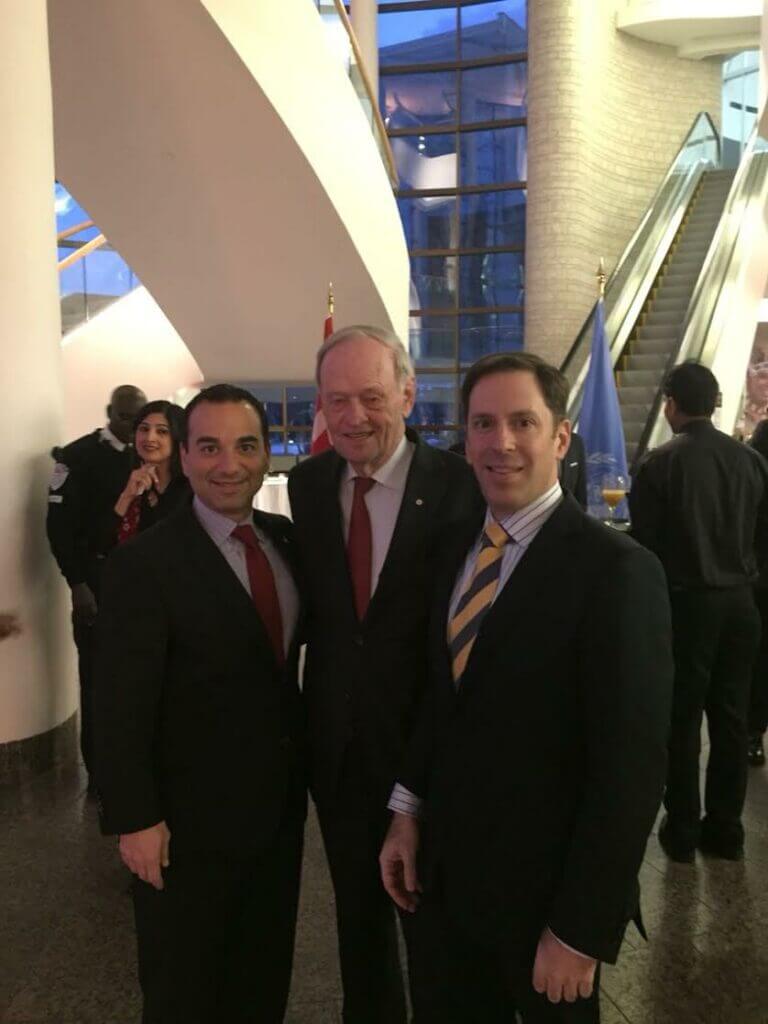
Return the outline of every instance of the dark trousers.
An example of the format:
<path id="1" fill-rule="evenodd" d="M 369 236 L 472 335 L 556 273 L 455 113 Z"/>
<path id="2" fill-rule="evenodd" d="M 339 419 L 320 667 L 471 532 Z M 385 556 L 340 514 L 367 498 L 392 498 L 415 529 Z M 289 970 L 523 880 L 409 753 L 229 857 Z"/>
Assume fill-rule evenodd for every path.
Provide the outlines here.
<path id="1" fill-rule="evenodd" d="M 701 827 L 722 842 L 738 844 L 744 841 L 741 817 L 747 782 L 747 713 L 752 667 L 759 640 L 759 619 L 750 586 L 719 590 L 673 591 L 671 595 L 675 672 L 667 786 L 664 800 L 671 834 L 679 841 L 696 845 Z M 700 827 L 699 759 L 702 713 L 706 713 L 710 743 L 710 752 L 706 772 L 705 803 L 706 817 Z"/>
<path id="2" fill-rule="evenodd" d="M 144 998 L 142 1024 L 282 1024 L 291 978 L 303 839 L 303 820 L 288 820 L 267 849 L 253 854 L 215 854 L 186 850 L 171 842 L 170 867 L 164 871 L 164 890 L 158 891 L 142 881 L 134 880 L 134 905 L 138 944 L 139 976 Z"/>
<path id="3" fill-rule="evenodd" d="M 524 952 L 486 946 L 470 938 L 447 917 L 438 891 L 424 896 L 413 918 L 411 940 L 412 950 L 411 985 L 418 1024 L 514 1024 L 518 1012 L 524 1024 L 599 1024 L 599 966 L 592 996 L 572 1003 L 562 1002 L 555 1004 L 535 991 L 532 984 L 533 965 L 538 936 L 532 937 L 529 949 Z"/>
<path id="4" fill-rule="evenodd" d="M 407 1017 L 404 979 L 398 951 L 397 915 L 395 906 L 386 893 L 381 882 L 378 857 L 389 822 L 389 815 L 383 812 L 366 814 L 358 808 L 318 809 L 318 815 L 335 894 L 338 943 L 343 992 L 342 1021 L 346 1024 L 405 1024 Z M 404 935 L 408 946 L 410 921 L 403 920 Z"/>
<path id="5" fill-rule="evenodd" d="M 751 735 L 763 735 L 768 727 L 768 588 L 761 588 L 754 589 L 754 596 L 761 623 L 761 638 L 757 655 L 753 664 L 748 728 Z"/>
<path id="6" fill-rule="evenodd" d="M 73 633 L 78 655 L 78 667 L 80 690 L 80 744 L 82 757 L 87 771 L 91 773 L 93 766 L 93 692 L 94 626 L 73 625 Z"/>

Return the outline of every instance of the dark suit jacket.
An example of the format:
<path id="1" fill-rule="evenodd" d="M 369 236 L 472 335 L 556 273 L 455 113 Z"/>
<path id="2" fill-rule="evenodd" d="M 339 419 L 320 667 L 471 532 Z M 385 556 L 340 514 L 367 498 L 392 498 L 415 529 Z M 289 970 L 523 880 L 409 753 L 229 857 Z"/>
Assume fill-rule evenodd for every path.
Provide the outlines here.
<path id="1" fill-rule="evenodd" d="M 444 549 L 481 501 L 472 472 L 464 461 L 449 453 L 431 448 L 409 433 L 416 444 L 397 523 L 380 578 L 363 623 L 357 620 L 345 549 L 339 493 L 344 461 L 332 450 L 301 463 L 289 475 L 289 490 L 297 544 L 301 554 L 308 598 L 308 647 L 304 683 L 308 720 L 311 788 L 318 803 L 333 803 L 338 795 L 339 771 L 350 742 L 363 751 L 374 785 L 371 800 L 383 811 L 427 681 L 427 636 L 434 581 Z"/>
<path id="2" fill-rule="evenodd" d="M 572 494 L 582 508 L 586 511 L 587 505 L 587 486 L 586 455 L 583 441 L 577 433 L 573 432 L 569 448 L 561 464 L 560 478 L 561 486 Z"/>
<path id="3" fill-rule="evenodd" d="M 104 832 L 133 832 L 165 819 L 175 840 L 193 848 L 231 850 L 268 843 L 282 818 L 289 785 L 293 791 L 302 743 L 302 713 L 296 677 L 298 645 L 295 641 L 286 668 L 279 668 L 265 629 L 246 591 L 187 504 L 150 530 L 117 548 L 107 560 L 97 626 L 98 649 L 95 706 L 96 770 Z M 292 563 L 291 523 L 285 518 L 256 511 L 254 519 Z"/>
<path id="4" fill-rule="evenodd" d="M 638 908 L 637 874 L 664 787 L 672 679 L 670 612 L 664 575 L 656 558 L 625 536 L 587 517 L 568 495 L 531 544 L 484 621 L 469 660 L 458 696 L 452 681 L 445 636 L 450 595 L 467 550 L 482 526 L 479 520 L 446 559 L 446 572 L 432 627 L 433 684 L 400 782 L 425 800 L 423 883 L 440 879 L 449 912 L 481 940 L 530 956 L 542 929 L 548 924 L 559 938 L 577 950 L 609 962 L 615 961 L 626 924 Z"/>

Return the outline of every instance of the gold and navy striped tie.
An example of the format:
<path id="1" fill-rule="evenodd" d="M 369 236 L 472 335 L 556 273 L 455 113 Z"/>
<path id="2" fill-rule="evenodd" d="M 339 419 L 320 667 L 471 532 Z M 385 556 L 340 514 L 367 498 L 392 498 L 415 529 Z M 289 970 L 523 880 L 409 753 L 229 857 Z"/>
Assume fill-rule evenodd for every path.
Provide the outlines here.
<path id="1" fill-rule="evenodd" d="M 512 539 L 498 523 L 492 522 L 485 530 L 473 574 L 457 605 L 456 610 L 448 626 L 448 639 L 452 662 L 453 679 L 457 686 L 463 673 L 482 621 L 493 601 L 497 590 L 505 545 Z"/>

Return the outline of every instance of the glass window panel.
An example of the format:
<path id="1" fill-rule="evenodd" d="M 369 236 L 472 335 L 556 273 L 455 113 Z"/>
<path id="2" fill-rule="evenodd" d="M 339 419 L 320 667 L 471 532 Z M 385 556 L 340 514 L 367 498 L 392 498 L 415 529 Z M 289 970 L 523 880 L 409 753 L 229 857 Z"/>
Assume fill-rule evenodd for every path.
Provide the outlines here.
<path id="1" fill-rule="evenodd" d="M 268 423 L 270 427 L 283 425 L 283 387 L 279 385 L 246 384 L 245 387 L 264 404 L 267 414 Z"/>
<path id="2" fill-rule="evenodd" d="M 527 64 L 522 61 L 508 64 L 491 66 L 462 71 L 461 84 L 462 123 L 467 124 L 475 122 L 492 121 L 525 117 L 527 113 Z"/>
<path id="3" fill-rule="evenodd" d="M 417 378 L 417 394 L 414 408 L 409 419 L 410 424 L 437 427 L 456 424 L 458 411 L 458 378 L 456 374 L 426 374 Z"/>
<path id="4" fill-rule="evenodd" d="M 457 29 L 457 8 L 449 9 L 432 9 L 420 11 L 405 11 L 380 14 L 378 20 L 379 61 L 381 65 L 405 65 L 456 60 L 458 40 Z"/>
<path id="5" fill-rule="evenodd" d="M 489 184 L 527 180 L 527 130 L 524 126 L 482 131 L 461 133 L 461 185 Z"/>
<path id="6" fill-rule="evenodd" d="M 411 297 L 412 309 L 431 309 L 454 308 L 456 304 L 456 264 L 458 259 L 454 256 L 418 256 L 411 259 Z"/>
<path id="7" fill-rule="evenodd" d="M 526 0 L 495 0 L 493 2 L 462 6 L 461 12 L 461 58 L 466 60 L 512 53 L 524 52 L 527 48 L 527 7 Z"/>
<path id="8" fill-rule="evenodd" d="M 477 307 L 507 305 L 524 305 L 524 267 L 523 252 L 491 253 L 461 257 L 460 282 L 460 303 L 462 307 Z"/>
<path id="9" fill-rule="evenodd" d="M 315 386 L 286 386 L 286 400 L 287 426 L 303 426 L 312 427 L 314 417 L 316 390 Z"/>
<path id="10" fill-rule="evenodd" d="M 83 260 L 79 260 L 64 270 L 59 273 L 60 293 L 61 297 L 72 295 L 83 295 L 85 292 L 85 266 Z M 59 261 L 72 254 L 72 250 L 59 247 L 58 252 L 58 257 Z"/>
<path id="11" fill-rule="evenodd" d="M 409 350 L 417 369 L 455 366 L 457 353 L 457 318 L 453 316 L 427 316 L 425 317 L 411 317 L 409 324 Z"/>
<path id="12" fill-rule="evenodd" d="M 409 249 L 441 249 L 456 248 L 456 197 L 430 197 L 404 198 L 397 200 L 407 244 Z"/>
<path id="13" fill-rule="evenodd" d="M 457 183 L 456 172 L 457 159 L 456 152 L 456 133 L 434 135 L 430 134 L 391 138 L 390 143 L 398 169 L 400 189 L 424 190 L 443 188 L 455 188 Z"/>
<path id="14" fill-rule="evenodd" d="M 84 263 L 85 284 L 87 293 L 94 296 L 121 296 L 125 294 L 136 286 L 137 280 L 131 269 L 117 252 L 98 248 L 78 262 Z"/>
<path id="15" fill-rule="evenodd" d="M 460 243 L 463 248 L 478 248 L 520 244 L 524 243 L 525 232 L 526 192 L 523 188 L 503 191 L 484 193 L 460 197 Z"/>
<path id="16" fill-rule="evenodd" d="M 282 431 L 270 431 L 269 437 L 270 441 L 270 450 L 272 455 L 283 455 L 287 454 L 286 448 L 285 437 Z"/>
<path id="17" fill-rule="evenodd" d="M 452 124 L 456 122 L 457 92 L 456 72 L 452 70 L 426 73 L 382 74 L 380 78 L 380 106 L 382 115 L 388 128 L 405 128 L 423 125 L 435 125 Z"/>
<path id="18" fill-rule="evenodd" d="M 87 211 L 82 208 L 64 186 L 57 181 L 54 186 L 54 203 L 56 219 L 57 232 L 61 232 L 80 223 L 91 219 Z M 99 234 L 99 229 L 95 226 L 73 236 L 79 239 L 89 239 Z"/>
<path id="19" fill-rule="evenodd" d="M 440 430 L 420 429 L 419 434 L 422 440 L 428 445 L 446 450 L 456 445 L 459 440 L 460 432 L 456 430 Z"/>
<path id="20" fill-rule="evenodd" d="M 520 350 L 523 346 L 523 313 L 463 315 L 460 319 L 459 353 L 461 365 L 467 365 L 486 355 L 495 353 Z"/>
<path id="21" fill-rule="evenodd" d="M 304 455 L 309 455 L 311 450 L 311 431 L 305 431 L 289 430 L 286 435 L 285 454 L 297 456 Z"/>

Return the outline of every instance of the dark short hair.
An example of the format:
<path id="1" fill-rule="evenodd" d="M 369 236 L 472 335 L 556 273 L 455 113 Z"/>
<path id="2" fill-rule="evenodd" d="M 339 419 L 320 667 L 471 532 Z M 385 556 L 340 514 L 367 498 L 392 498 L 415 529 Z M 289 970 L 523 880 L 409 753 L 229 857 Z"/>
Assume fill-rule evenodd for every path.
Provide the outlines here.
<path id="1" fill-rule="evenodd" d="M 184 409 L 180 406 L 165 400 L 155 400 L 145 404 L 139 411 L 134 420 L 133 426 L 134 434 L 143 420 L 148 416 L 155 413 L 163 415 L 168 423 L 172 444 L 172 453 L 170 463 L 171 474 L 174 478 L 181 475 L 182 471 L 179 448 L 186 435 L 186 414 Z"/>
<path id="2" fill-rule="evenodd" d="M 468 416 L 471 394 L 475 386 L 482 378 L 500 373 L 513 372 L 529 372 L 535 377 L 546 405 L 550 410 L 556 424 L 567 417 L 567 404 L 569 392 L 569 385 L 565 376 L 560 370 L 534 354 L 521 352 L 493 354 L 483 357 L 473 364 L 467 372 L 462 385 L 462 406 L 465 420 Z"/>
<path id="3" fill-rule="evenodd" d="M 195 408 L 201 404 L 206 403 L 216 404 L 241 403 L 247 404 L 259 415 L 265 447 L 269 447 L 269 428 L 266 410 L 262 402 L 246 389 L 229 383 L 220 383 L 204 388 L 189 402 L 186 408 L 186 427 L 183 439 L 183 443 L 186 448 L 188 441 L 188 432 L 191 416 Z"/>
<path id="4" fill-rule="evenodd" d="M 665 378 L 662 389 L 665 396 L 672 398 L 680 411 L 685 415 L 695 417 L 711 417 L 716 407 L 719 390 L 718 382 L 711 370 L 700 364 L 692 362 L 685 362 L 673 368 Z"/>

